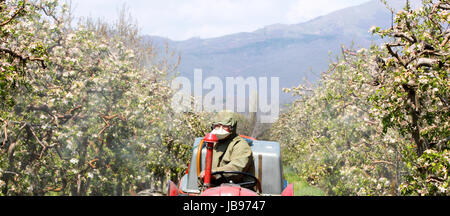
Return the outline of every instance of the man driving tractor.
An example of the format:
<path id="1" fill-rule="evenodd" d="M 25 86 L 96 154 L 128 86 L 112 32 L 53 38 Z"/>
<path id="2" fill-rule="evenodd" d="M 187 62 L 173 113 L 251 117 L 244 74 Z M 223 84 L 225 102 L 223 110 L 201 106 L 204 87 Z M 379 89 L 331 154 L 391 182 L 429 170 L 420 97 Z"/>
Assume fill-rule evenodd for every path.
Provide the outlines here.
<path id="1" fill-rule="evenodd" d="M 216 135 L 219 141 L 214 145 L 212 163 L 212 172 L 225 171 L 235 171 L 248 173 L 252 175 L 255 175 L 255 170 L 251 146 L 244 139 L 237 135 L 236 128 L 237 130 L 237 121 L 234 117 L 232 112 L 220 112 L 212 123 L 212 131 L 211 133 Z M 233 183 L 239 183 L 247 180 L 245 176 L 234 174 L 224 174 L 226 178 L 233 181 Z M 225 179 L 219 176 L 212 176 L 212 184 L 218 185 L 221 183 L 230 183 L 225 181 Z M 200 180 L 203 180 L 206 171 L 202 171 L 198 176 Z"/>

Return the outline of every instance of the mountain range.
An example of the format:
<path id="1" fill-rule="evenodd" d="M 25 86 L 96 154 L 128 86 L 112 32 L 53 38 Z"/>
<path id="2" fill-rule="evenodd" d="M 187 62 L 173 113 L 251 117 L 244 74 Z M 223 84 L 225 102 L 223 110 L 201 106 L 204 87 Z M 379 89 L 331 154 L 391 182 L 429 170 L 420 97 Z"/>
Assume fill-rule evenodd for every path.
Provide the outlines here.
<path id="1" fill-rule="evenodd" d="M 328 69 L 328 64 L 341 54 L 341 46 L 356 48 L 368 47 L 373 43 L 380 43 L 382 39 L 369 33 L 369 29 L 373 26 L 378 26 L 382 28 L 389 28 L 392 24 L 392 14 L 383 3 L 378 0 L 373 0 L 366 3 L 336 11 L 299 24 L 278 24 L 270 25 L 252 32 L 244 32 L 209 39 L 193 38 L 182 41 L 176 41 L 156 36 L 144 36 L 158 46 L 162 47 L 166 44 L 181 56 L 181 60 L 178 70 L 181 75 L 193 80 L 194 69 L 202 69 L 204 78 L 211 76 L 217 76 L 223 80 L 227 77 L 280 77 L 280 89 L 297 86 L 305 81 L 314 82 L 320 77 L 320 72 Z M 406 3 L 402 0 L 392 0 L 388 2 L 392 8 L 401 9 Z M 280 91 L 280 99 L 282 103 L 290 101 L 292 97 Z M 417 0 L 412 3 L 417 5 Z"/>

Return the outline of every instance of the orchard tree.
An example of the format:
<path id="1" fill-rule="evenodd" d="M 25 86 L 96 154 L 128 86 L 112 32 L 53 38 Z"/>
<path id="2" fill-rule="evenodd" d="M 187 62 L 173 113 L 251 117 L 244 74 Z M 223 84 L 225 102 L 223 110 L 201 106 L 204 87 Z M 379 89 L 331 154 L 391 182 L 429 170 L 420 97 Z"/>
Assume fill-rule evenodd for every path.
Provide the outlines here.
<path id="1" fill-rule="evenodd" d="M 450 2 L 443 0 L 436 1 L 424 0 L 422 7 L 414 11 L 408 5 L 402 10 L 396 13 L 395 24 L 392 28 L 383 30 L 374 27 L 373 32 L 393 40 L 383 46 L 389 55 L 378 55 L 378 62 L 379 69 L 377 74 L 379 85 L 378 92 L 370 99 L 377 111 L 376 115 L 381 116 L 385 132 L 389 127 L 397 130 L 404 136 L 412 140 L 415 154 L 409 154 L 408 163 L 412 174 L 402 187 L 402 192 L 406 194 L 420 194 L 424 195 L 449 194 L 449 185 L 448 170 L 450 166 L 448 149 L 450 136 L 449 123 L 449 63 L 450 31 L 449 26 L 450 18 L 449 14 Z"/>
<path id="2" fill-rule="evenodd" d="M 384 38 L 389 37 L 396 40 L 383 45 L 390 55 L 378 57 L 380 84 L 379 95 L 375 95 L 373 99 L 383 118 L 384 128 L 395 128 L 404 134 L 409 134 L 413 139 L 418 157 L 426 150 L 435 147 L 441 148 L 446 146 L 449 138 L 449 83 L 448 77 L 449 69 L 449 44 L 450 35 L 449 22 L 450 18 L 448 13 L 450 6 L 449 1 L 439 1 L 435 3 L 425 0 L 421 8 L 412 11 L 408 6 L 403 10 L 399 11 L 395 17 L 395 27 L 386 30 L 372 29 Z M 384 104 L 388 106 L 381 107 Z"/>
<path id="3" fill-rule="evenodd" d="M 161 191 L 167 179 L 177 180 L 186 166 L 194 137 L 199 135 L 204 127 L 204 116 L 200 113 L 193 116 L 187 113 L 175 113 L 170 106 L 172 91 L 170 87 L 171 75 L 176 69 L 178 57 L 168 49 L 165 53 L 158 53 L 156 48 L 141 38 L 137 25 L 122 12 L 117 22 L 110 24 L 99 21 L 81 20 L 75 28 L 70 25 L 72 21 L 69 8 L 52 0 L 29 2 L 30 8 L 36 8 L 36 12 L 28 15 L 14 26 L 16 32 L 22 32 L 18 37 L 25 38 L 31 35 L 23 32 L 31 31 L 34 41 L 41 41 L 45 51 L 45 67 L 35 64 L 23 68 L 27 77 L 27 88 L 18 88 L 14 94 L 15 104 L 4 118 L 3 131 L 4 144 L 1 149 L 0 166 L 0 187 L 2 195 L 125 195 L 149 188 Z M 7 46 L 14 47 L 16 43 L 10 42 Z"/>
<path id="4" fill-rule="evenodd" d="M 288 111 L 282 114 L 279 119 L 272 127 L 272 138 L 282 143 L 283 155 L 285 161 L 296 169 L 299 175 L 313 185 L 317 185 L 330 195 L 396 195 L 399 182 L 401 181 L 400 174 L 404 167 L 401 161 L 402 146 L 398 144 L 399 136 L 394 130 L 389 130 L 387 134 L 383 134 L 381 121 L 372 117 L 372 111 L 368 99 L 377 90 L 372 81 L 372 74 L 367 72 L 376 69 L 375 55 L 381 51 L 374 45 L 370 50 L 364 48 L 357 51 L 350 49 L 343 49 L 342 55 L 337 62 L 331 64 L 328 71 L 323 73 L 317 86 L 310 87 L 302 85 L 285 91 L 301 97 L 290 106 Z"/>
<path id="5" fill-rule="evenodd" d="M 23 87 L 26 83 L 26 66 L 30 64 L 36 64 L 45 68 L 45 47 L 42 40 L 36 40 L 35 33 L 32 28 L 21 28 L 22 24 L 30 26 L 31 22 L 29 18 L 39 13 L 39 8 L 35 7 L 26 0 L 5 0 L 0 2 L 0 90 L 0 105 L 1 111 L 0 116 L 0 120 L 5 118 L 5 111 L 15 104 L 13 93 L 19 86 Z"/>

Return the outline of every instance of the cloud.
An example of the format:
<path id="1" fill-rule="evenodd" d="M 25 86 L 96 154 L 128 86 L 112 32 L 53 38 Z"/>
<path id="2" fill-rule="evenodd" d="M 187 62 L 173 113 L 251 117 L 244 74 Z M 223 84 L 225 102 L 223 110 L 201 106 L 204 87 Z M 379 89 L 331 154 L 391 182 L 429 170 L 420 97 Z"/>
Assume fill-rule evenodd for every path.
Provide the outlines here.
<path id="1" fill-rule="evenodd" d="M 177 40 L 183 40 L 193 37 L 210 38 L 240 32 L 249 32 L 265 26 L 278 23 L 289 24 L 299 23 L 342 8 L 363 3 L 370 0 L 285 0 L 281 1 L 277 0 L 169 0 L 162 1 L 158 0 L 135 0 L 131 1 L 121 0 L 72 0 L 72 4 L 76 7 L 75 16 L 86 16 L 103 18 L 108 21 L 113 21 L 118 15 L 118 11 L 124 4 L 128 7 L 130 12 L 141 28 L 143 34 L 148 34 L 161 36 Z"/>

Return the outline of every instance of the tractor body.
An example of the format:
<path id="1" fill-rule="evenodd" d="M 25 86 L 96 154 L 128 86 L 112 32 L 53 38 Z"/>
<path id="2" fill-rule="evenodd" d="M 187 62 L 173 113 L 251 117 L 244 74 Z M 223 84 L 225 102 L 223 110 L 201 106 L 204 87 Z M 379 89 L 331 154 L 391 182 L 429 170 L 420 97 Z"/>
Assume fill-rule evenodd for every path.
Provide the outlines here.
<path id="1" fill-rule="evenodd" d="M 241 136 L 249 143 L 252 149 L 255 168 L 255 176 L 259 181 L 260 191 L 256 192 L 232 183 L 232 182 L 223 184 L 217 187 L 208 188 L 206 189 L 199 187 L 198 173 L 206 169 L 207 163 L 207 145 L 202 143 L 203 138 L 196 138 L 193 147 L 193 152 L 187 173 L 182 177 L 177 188 L 171 181 L 169 184 L 169 190 L 168 195 L 189 195 L 212 196 L 252 196 L 269 195 L 267 196 L 293 195 L 293 184 L 288 185 L 283 176 L 281 157 L 280 144 L 276 142 L 257 140 L 249 137 Z"/>

